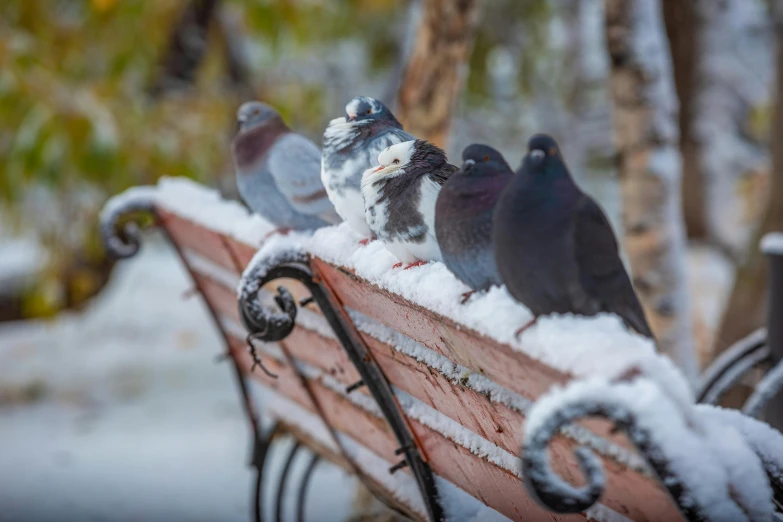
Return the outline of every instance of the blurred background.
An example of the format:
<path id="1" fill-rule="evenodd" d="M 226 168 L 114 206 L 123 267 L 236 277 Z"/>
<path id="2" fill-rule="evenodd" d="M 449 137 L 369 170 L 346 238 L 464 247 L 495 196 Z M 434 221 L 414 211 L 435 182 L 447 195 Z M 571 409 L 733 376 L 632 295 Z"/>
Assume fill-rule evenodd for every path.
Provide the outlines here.
<path id="1" fill-rule="evenodd" d="M 512 167 L 519 164 L 527 138 L 536 131 L 554 134 L 577 181 L 604 206 L 620 238 L 634 226 L 644 175 L 657 180 L 641 206 L 649 210 L 655 249 L 625 241 L 625 250 L 653 326 L 679 364 L 690 373 L 764 322 L 765 265 L 756 245 L 762 232 L 783 229 L 783 126 L 774 115 L 781 100 L 778 7 L 774 0 L 396 0 L 4 0 L 0 5 L 0 512 L 4 521 L 69 513 L 80 519 L 246 519 L 251 477 L 246 468 L 246 429 L 228 367 L 212 364 L 220 344 L 198 299 L 184 298 L 190 284 L 169 247 L 154 234 L 144 245 L 144 254 L 122 265 L 107 258 L 97 236 L 96 217 L 105 199 L 133 185 L 153 184 L 160 176 L 188 176 L 236 198 L 229 148 L 239 103 L 258 98 L 276 106 L 291 127 L 320 143 L 325 122 L 344 113 L 345 102 L 359 94 L 377 97 L 393 107 L 410 132 L 442 145 L 456 164 L 465 145 L 482 141 L 502 150 Z M 632 151 L 664 144 L 672 161 L 641 176 L 626 161 Z M 629 119 L 622 87 L 627 78 L 642 95 L 636 102 L 641 116 Z M 614 47 L 614 37 L 629 34 L 638 64 Z M 612 19 L 616 7 L 629 4 L 636 20 Z"/>

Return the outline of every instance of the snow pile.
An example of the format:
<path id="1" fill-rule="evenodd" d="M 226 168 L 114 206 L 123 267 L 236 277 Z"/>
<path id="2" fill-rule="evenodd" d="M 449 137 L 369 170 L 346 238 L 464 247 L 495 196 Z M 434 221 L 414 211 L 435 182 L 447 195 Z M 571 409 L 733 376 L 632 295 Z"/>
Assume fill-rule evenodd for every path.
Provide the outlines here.
<path id="1" fill-rule="evenodd" d="M 528 309 L 513 299 L 503 287 L 493 287 L 489 291 L 475 294 L 467 303 L 461 304 L 462 294 L 470 290 L 454 277 L 442 263 L 437 262 L 407 270 L 392 268 L 398 261 L 378 240 L 363 246 L 346 223 L 335 226 L 322 228 L 312 233 L 293 233 L 269 237 L 248 267 L 240 284 L 241 289 L 251 273 L 256 277 L 291 252 L 308 253 L 349 269 L 375 286 L 397 294 L 422 307 L 442 315 L 483 335 L 510 346 L 557 369 L 574 375 L 613 374 L 630 365 L 640 365 L 646 360 L 656 357 L 654 344 L 647 339 L 628 331 L 618 317 L 608 313 L 591 318 L 568 315 L 543 317 L 517 341 L 514 334 L 518 327 L 528 322 L 532 317 Z M 217 191 L 206 188 L 186 178 L 164 178 L 156 186 L 133 188 L 109 200 L 102 215 L 102 223 L 112 223 L 127 209 L 152 203 L 199 224 L 252 246 L 260 244 L 273 230 L 273 226 L 258 215 L 251 215 L 239 202 L 223 200 Z"/>
<path id="2" fill-rule="evenodd" d="M 321 228 L 313 233 L 291 233 L 285 236 L 274 236 L 264 244 L 246 270 L 243 283 L 258 262 L 269 266 L 293 252 L 307 252 L 331 263 L 353 270 L 355 274 L 380 288 L 399 295 L 424 308 L 447 317 L 485 336 L 510 346 L 559 370 L 579 376 L 595 374 L 614 374 L 631 365 L 645 365 L 647 361 L 658 358 L 651 340 L 628 331 L 617 316 L 610 314 L 587 317 L 568 315 L 542 317 L 517 340 L 514 333 L 532 318 L 530 311 L 511 297 L 504 287 L 493 287 L 489 291 L 475 294 L 465 304 L 461 304 L 462 294 L 470 289 L 453 276 L 442 263 L 436 262 L 406 270 L 392 267 L 399 261 L 377 240 L 362 246 L 346 223 L 337 226 Z"/>
<path id="3" fill-rule="evenodd" d="M 678 500 L 680 505 L 713 521 L 771 520 L 773 509 L 772 494 L 764 468 L 753 443 L 748 443 L 742 430 L 734 427 L 742 423 L 728 423 L 717 413 L 704 414 L 676 390 L 664 388 L 641 372 L 628 375 L 614 380 L 598 377 L 575 381 L 563 388 L 557 388 L 542 396 L 529 412 L 523 447 L 524 472 L 541 500 L 556 498 L 562 506 L 570 498 L 595 502 L 603 487 L 603 474 L 594 457 L 582 454 L 580 458 L 591 472 L 586 489 L 575 488 L 555 475 L 550 466 L 545 447 L 563 424 L 591 415 L 605 416 L 626 427 L 630 438 L 648 457 L 668 489 L 683 488 Z M 773 447 L 771 440 L 757 437 L 765 442 L 756 442 L 767 450 Z"/>
<path id="4" fill-rule="evenodd" d="M 152 206 L 159 206 L 198 224 L 252 246 L 259 246 L 265 237 L 276 228 L 258 214 L 251 214 L 240 202 L 223 199 L 218 191 L 205 187 L 185 177 L 162 177 L 156 186 L 147 186 L 133 187 L 111 198 L 104 206 L 100 215 L 100 221 L 105 237 L 109 238 L 117 221 L 122 214 L 133 211 L 144 210 Z"/>
<path id="5" fill-rule="evenodd" d="M 768 233 L 764 235 L 761 241 L 761 249 L 765 254 L 774 255 L 783 255 L 783 232 L 775 232 L 773 233 Z"/>
<path id="6" fill-rule="evenodd" d="M 177 177 L 164 177 L 159 180 L 157 203 L 168 210 L 220 233 L 253 246 L 260 245 L 265 236 L 275 229 L 273 225 L 257 214 L 251 214 L 240 202 L 223 199 L 217 190 L 209 189 L 187 178 Z"/>
<path id="7" fill-rule="evenodd" d="M 715 425 L 732 426 L 741 433 L 749 447 L 757 454 L 767 472 L 768 476 L 779 488 L 783 487 L 783 437 L 780 432 L 763 422 L 743 414 L 736 410 L 726 409 L 714 405 L 698 404 L 696 409 L 700 417 L 711 420 Z"/>
<path id="8" fill-rule="evenodd" d="M 48 261 L 48 254 L 39 242 L 29 237 L 18 238 L 5 236 L 0 225 L 0 295 L 5 291 L 11 292 L 13 288 L 21 287 L 30 282 L 37 272 L 43 268 Z"/>

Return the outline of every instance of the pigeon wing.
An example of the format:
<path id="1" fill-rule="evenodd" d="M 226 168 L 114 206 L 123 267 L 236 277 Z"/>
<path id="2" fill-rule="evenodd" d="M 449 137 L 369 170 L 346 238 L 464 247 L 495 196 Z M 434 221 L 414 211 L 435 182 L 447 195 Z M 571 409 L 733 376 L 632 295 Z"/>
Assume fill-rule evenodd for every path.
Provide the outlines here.
<path id="1" fill-rule="evenodd" d="M 338 223 L 340 219 L 328 197 L 321 180 L 321 151 L 312 141 L 300 135 L 293 133 L 288 133 L 277 141 L 269 154 L 268 167 L 279 189 L 285 196 L 295 210 L 303 214 L 316 215 L 331 223 Z"/>
<path id="2" fill-rule="evenodd" d="M 634 290 L 632 283 L 619 255 L 617 242 L 610 223 L 598 205 L 588 195 L 582 195 L 576 209 L 574 226 L 575 240 L 574 245 L 577 264 L 580 269 L 580 277 L 583 288 L 588 295 L 599 302 L 602 310 L 617 314 L 625 324 L 642 335 L 653 338 L 642 307 Z"/>
<path id="3" fill-rule="evenodd" d="M 439 186 L 443 186 L 449 178 L 453 173 L 459 170 L 459 168 L 455 166 L 450 164 L 446 164 L 441 168 L 435 170 L 428 174 L 428 178 Z"/>

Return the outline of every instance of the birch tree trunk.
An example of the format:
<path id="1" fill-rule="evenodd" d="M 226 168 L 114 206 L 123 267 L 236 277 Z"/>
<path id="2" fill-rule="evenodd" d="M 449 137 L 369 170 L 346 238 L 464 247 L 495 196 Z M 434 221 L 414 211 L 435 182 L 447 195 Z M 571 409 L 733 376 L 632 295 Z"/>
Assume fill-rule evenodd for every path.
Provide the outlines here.
<path id="1" fill-rule="evenodd" d="M 768 200 L 763 219 L 752 240 L 748 258 L 738 270 L 733 290 L 726 308 L 716 345 L 716 354 L 726 349 L 733 343 L 747 335 L 764 324 L 765 317 L 764 309 L 767 280 L 767 260 L 758 247 L 762 236 L 768 232 L 783 230 L 783 25 L 779 15 L 776 30 L 778 40 L 776 61 L 777 75 L 775 95 L 775 110 L 770 142 L 772 158 L 772 166 L 768 192 Z"/>
<path id="2" fill-rule="evenodd" d="M 465 64 L 470 54 L 478 17 L 478 0 L 424 0 L 423 10 L 413 51 L 406 67 L 398 94 L 397 115 L 407 131 L 416 136 L 432 142 L 441 147 L 445 147 L 448 136 L 452 111 L 464 82 Z"/>
<path id="3" fill-rule="evenodd" d="M 657 339 L 660 351 L 669 355 L 693 382 L 698 372 L 695 356 L 685 271 L 687 246 L 681 207 L 681 159 L 678 147 L 677 102 L 672 75 L 672 68 L 662 20 L 661 6 L 658 0 L 606 0 L 605 27 L 611 66 L 610 78 L 611 94 L 614 105 L 614 126 L 623 204 L 623 218 L 625 247 L 632 270 L 634 282 Z"/>
<path id="4" fill-rule="evenodd" d="M 766 198 L 769 159 L 766 143 L 769 135 L 770 109 L 773 104 L 772 87 L 775 73 L 774 40 L 771 19 L 762 3 L 743 0 L 700 0 L 693 2 L 695 10 L 698 54 L 694 63 L 695 83 L 691 109 L 690 141 L 696 148 L 696 165 L 703 181 L 703 197 L 708 239 L 736 261 L 744 259 L 753 232 L 761 219 Z"/>

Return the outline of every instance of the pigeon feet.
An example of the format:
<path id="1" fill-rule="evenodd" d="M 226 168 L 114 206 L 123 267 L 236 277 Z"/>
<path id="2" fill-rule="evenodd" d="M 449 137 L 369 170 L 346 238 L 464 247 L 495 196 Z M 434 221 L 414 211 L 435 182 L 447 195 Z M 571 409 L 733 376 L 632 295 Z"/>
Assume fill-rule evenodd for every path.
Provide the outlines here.
<path id="1" fill-rule="evenodd" d="M 422 260 L 411 263 L 406 266 L 405 266 L 403 270 L 407 270 L 414 267 L 421 266 L 428 264 L 428 262 L 426 261 L 420 261 Z"/>
<path id="2" fill-rule="evenodd" d="M 534 317 L 534 318 L 524 325 L 518 329 L 515 333 L 515 336 L 518 340 L 522 333 L 530 327 L 536 324 L 537 318 L 538 317 Z"/>
<path id="3" fill-rule="evenodd" d="M 472 290 L 461 294 L 460 304 L 465 304 L 475 292 L 475 291 Z"/>
<path id="4" fill-rule="evenodd" d="M 371 238 L 366 238 L 359 241 L 359 244 L 365 246 L 371 241 Z"/>

